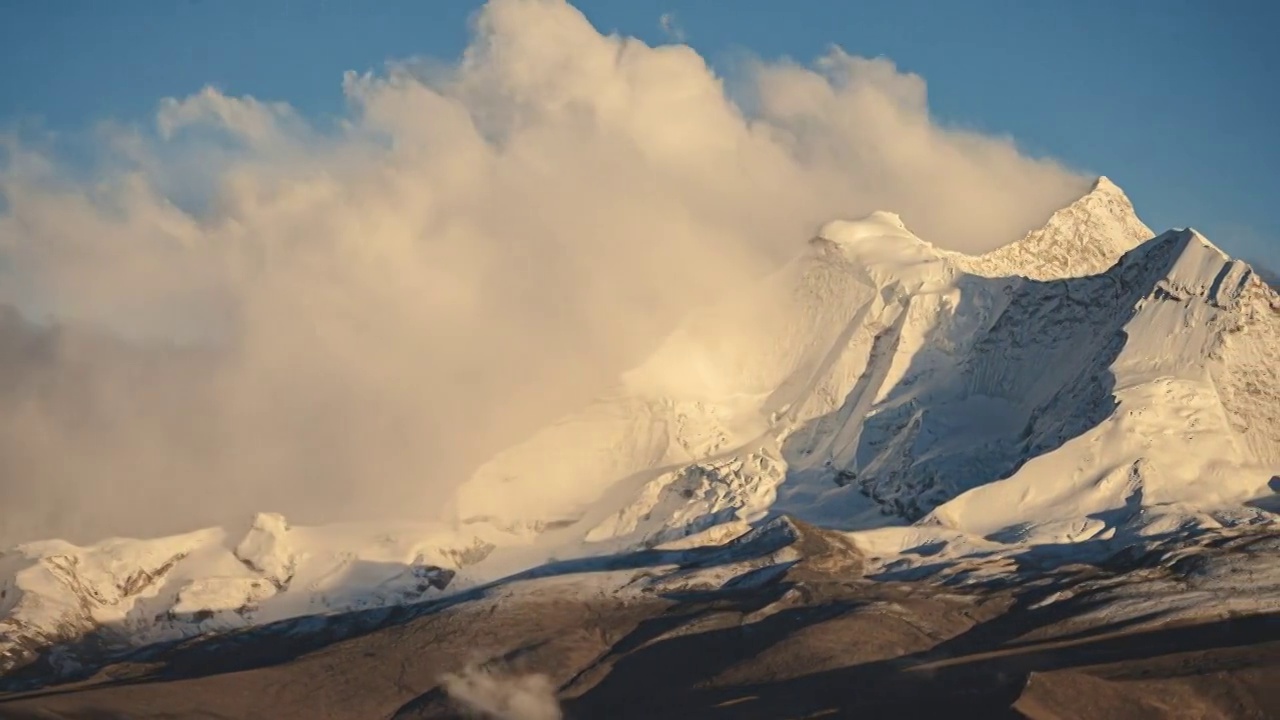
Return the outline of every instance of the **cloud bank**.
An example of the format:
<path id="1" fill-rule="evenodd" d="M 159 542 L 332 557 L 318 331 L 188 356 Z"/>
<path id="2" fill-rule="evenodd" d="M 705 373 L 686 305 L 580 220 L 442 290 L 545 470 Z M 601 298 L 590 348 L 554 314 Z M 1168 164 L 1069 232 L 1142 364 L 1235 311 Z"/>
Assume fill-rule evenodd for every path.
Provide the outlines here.
<path id="1" fill-rule="evenodd" d="M 1084 191 L 1089 181 L 1049 160 L 1027 157 L 1008 139 L 943 127 L 930 118 L 924 81 L 884 60 L 855 57 L 835 48 L 812 66 L 760 61 L 735 79 L 736 97 L 693 49 L 600 34 L 576 9 L 556 0 L 494 0 L 475 17 L 470 47 L 453 65 L 411 60 L 341 80 L 349 111 L 336 122 L 312 123 L 287 105 L 205 89 L 186 98 L 161 100 L 152 128 L 103 126 L 93 172 L 65 164 L 39 139 L 9 137 L 0 153 L 0 300 L 23 311 L 0 316 L 0 544 L 54 535 L 84 541 L 112 534 L 148 535 L 237 520 L 259 510 L 281 511 L 300 523 L 381 517 L 436 518 L 457 484 L 488 454 L 580 403 L 645 354 L 689 306 L 734 292 L 798 251 L 818 223 L 882 208 L 898 211 L 917 234 L 947 248 L 978 252 L 1013 240 Z"/>

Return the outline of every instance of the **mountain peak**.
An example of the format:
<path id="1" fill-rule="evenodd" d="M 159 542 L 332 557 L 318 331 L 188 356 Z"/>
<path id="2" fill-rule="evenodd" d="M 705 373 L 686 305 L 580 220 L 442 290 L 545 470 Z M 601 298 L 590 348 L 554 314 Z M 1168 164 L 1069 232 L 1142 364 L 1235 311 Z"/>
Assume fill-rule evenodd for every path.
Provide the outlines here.
<path id="1" fill-rule="evenodd" d="M 986 276 L 1017 275 L 1039 280 L 1047 280 L 1096 274 L 1108 269 L 1125 253 L 1154 236 L 1153 231 L 1139 219 L 1130 200 L 1121 188 L 1105 176 L 1099 176 L 1089 191 L 1067 206 L 1055 212 L 1041 228 L 1029 232 L 1023 239 L 977 257 L 964 259 L 959 262 L 967 271 Z"/>
<path id="2" fill-rule="evenodd" d="M 921 241 L 909 231 L 899 215 L 890 211 L 877 210 L 861 218 L 853 220 L 835 220 L 827 223 L 820 228 L 816 238 L 840 245 L 857 245 L 870 239 L 877 240 L 889 238 Z"/>
<path id="3" fill-rule="evenodd" d="M 1106 176 L 1101 174 L 1095 181 L 1091 189 L 1090 194 L 1095 193 L 1112 193 L 1124 196 L 1123 190 Z"/>

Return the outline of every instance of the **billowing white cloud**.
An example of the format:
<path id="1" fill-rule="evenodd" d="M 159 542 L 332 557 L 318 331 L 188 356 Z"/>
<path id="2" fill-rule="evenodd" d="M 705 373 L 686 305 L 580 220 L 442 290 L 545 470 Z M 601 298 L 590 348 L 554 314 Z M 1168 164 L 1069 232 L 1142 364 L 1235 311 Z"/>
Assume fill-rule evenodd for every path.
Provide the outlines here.
<path id="1" fill-rule="evenodd" d="M 282 131 L 281 125 L 295 118 L 292 108 L 282 103 L 262 103 L 250 97 L 230 98 L 212 87 L 206 87 L 200 92 L 183 100 L 168 98 L 162 99 L 156 118 L 156 128 L 161 139 L 168 140 L 187 126 L 215 126 L 224 128 L 235 137 L 241 138 L 253 146 L 268 146 L 274 143 L 287 142 L 288 138 Z"/>
<path id="2" fill-rule="evenodd" d="M 924 81 L 883 61 L 833 51 L 812 67 L 762 62 L 750 70 L 737 103 L 695 50 L 599 34 L 577 10 L 557 0 L 494 0 L 479 14 L 466 55 L 451 68 L 411 61 L 342 80 L 350 111 L 336 127 L 311 125 L 288 106 L 205 89 L 187 98 L 162 100 L 154 129 L 105 131 L 104 161 L 92 177 L 70 172 L 38 147 L 10 143 L 0 173 L 0 299 L 34 313 L 131 337 L 133 347 L 73 327 L 47 333 L 11 319 L 2 327 L 0 542 L 53 534 L 83 539 L 109 534 L 173 531 L 266 510 L 283 511 L 299 522 L 393 515 L 430 518 L 470 470 L 493 450 L 582 401 L 643 355 L 688 307 L 733 292 L 798 250 L 819 222 L 881 208 L 897 210 L 916 233 L 945 247 L 980 251 L 1011 240 L 1083 191 L 1088 181 L 1051 161 L 1024 157 L 1010 140 L 941 127 L 929 118 Z M 155 344 L 156 338 L 185 342 L 183 349 Z"/>

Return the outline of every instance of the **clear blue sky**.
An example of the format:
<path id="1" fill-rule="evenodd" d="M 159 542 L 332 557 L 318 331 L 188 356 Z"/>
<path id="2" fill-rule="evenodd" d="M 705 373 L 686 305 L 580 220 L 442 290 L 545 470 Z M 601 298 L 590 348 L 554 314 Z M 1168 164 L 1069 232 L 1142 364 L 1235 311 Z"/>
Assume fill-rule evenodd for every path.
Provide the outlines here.
<path id="1" fill-rule="evenodd" d="M 1280 260 L 1280 107 L 1280 45 L 1273 36 L 1280 21 L 1280 4 L 1266 0 L 1070 0 L 788 0 L 581 0 L 577 4 L 598 27 L 657 43 L 665 39 L 658 17 L 673 12 L 691 45 L 721 68 L 745 51 L 770 59 L 785 56 L 808 62 L 834 43 L 857 55 L 886 56 L 928 80 L 933 114 L 946 123 L 1012 135 L 1030 152 L 1052 155 L 1081 170 L 1109 175 L 1127 190 L 1145 219 L 1158 229 L 1192 224 L 1228 250 L 1275 267 Z M 381 68 L 384 61 L 415 55 L 455 58 L 467 42 L 467 20 L 478 2 L 406 0 L 0 0 L 0 57 L 6 72 L 0 87 L 0 124 L 36 118 L 52 130 L 80 130 L 105 117 L 137 122 L 153 114 L 159 97 L 186 95 L 210 83 L 230 93 L 287 101 L 309 114 L 337 114 L 342 107 L 341 72 Z"/>

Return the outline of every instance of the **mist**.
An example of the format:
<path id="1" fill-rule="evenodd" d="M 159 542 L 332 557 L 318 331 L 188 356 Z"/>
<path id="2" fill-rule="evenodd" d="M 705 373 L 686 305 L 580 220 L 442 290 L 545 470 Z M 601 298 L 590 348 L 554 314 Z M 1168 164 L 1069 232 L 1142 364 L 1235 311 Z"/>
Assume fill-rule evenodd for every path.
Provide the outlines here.
<path id="1" fill-rule="evenodd" d="M 519 675 L 503 675 L 491 669 L 478 666 L 465 668 L 460 674 L 445 674 L 440 681 L 451 700 L 473 716 L 487 720 L 560 720 L 563 716 L 556 694 L 555 687 L 548 676 L 539 674 Z"/>
<path id="2" fill-rule="evenodd" d="M 384 518 L 431 520 L 440 517 L 456 486 L 486 457 L 605 389 L 617 374 L 638 362 L 690 307 L 732 295 L 799 251 L 819 223 L 885 208 L 899 213 L 914 232 L 941 247 L 978 253 L 1014 240 L 1085 191 L 1090 180 L 1048 159 L 1028 157 L 1011 140 L 948 127 L 930 117 L 923 78 L 834 48 L 813 64 L 755 61 L 726 83 L 692 48 L 600 34 L 576 9 L 555 0 L 494 0 L 474 18 L 470 46 L 454 64 L 410 58 L 375 72 L 338 77 L 348 107 L 341 119 L 308 120 L 286 104 L 202 89 L 187 97 L 158 99 L 154 122 L 142 127 L 105 122 L 95 133 L 93 168 L 60 160 L 54 141 L 26 132 L 6 135 L 0 161 L 0 301 L 13 308 L 0 317 L 0 545 L 50 536 L 85 542 L 111 535 L 147 536 L 239 521 L 256 511 L 280 511 L 299 524 Z"/>
<path id="3" fill-rule="evenodd" d="M 1260 262 L 1254 261 L 1251 266 L 1263 281 L 1273 288 L 1280 290 L 1280 273 L 1271 267 Z"/>

